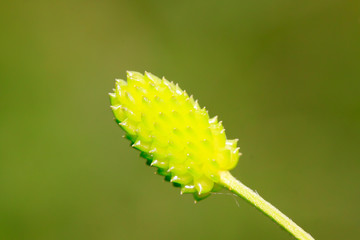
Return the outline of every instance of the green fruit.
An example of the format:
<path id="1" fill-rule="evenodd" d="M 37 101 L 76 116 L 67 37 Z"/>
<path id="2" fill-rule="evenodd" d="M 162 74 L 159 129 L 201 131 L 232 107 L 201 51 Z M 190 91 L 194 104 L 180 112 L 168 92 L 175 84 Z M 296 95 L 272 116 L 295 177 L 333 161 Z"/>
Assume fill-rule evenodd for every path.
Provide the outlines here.
<path id="1" fill-rule="evenodd" d="M 127 72 L 127 81 L 117 80 L 114 93 L 110 93 L 111 106 L 116 120 L 121 128 L 126 132 L 126 137 L 132 142 L 132 146 L 142 152 L 141 156 L 148 160 L 148 164 L 158 168 L 158 173 L 181 188 L 181 193 L 193 193 L 196 200 L 202 199 L 217 189 L 220 178 L 219 172 L 232 170 L 236 166 L 240 154 L 237 146 L 237 140 L 227 140 L 222 123 L 215 118 L 210 118 L 205 108 L 200 108 L 199 104 L 176 84 L 169 82 L 165 78 L 161 79 L 146 71 L 144 75 L 137 72 Z"/>

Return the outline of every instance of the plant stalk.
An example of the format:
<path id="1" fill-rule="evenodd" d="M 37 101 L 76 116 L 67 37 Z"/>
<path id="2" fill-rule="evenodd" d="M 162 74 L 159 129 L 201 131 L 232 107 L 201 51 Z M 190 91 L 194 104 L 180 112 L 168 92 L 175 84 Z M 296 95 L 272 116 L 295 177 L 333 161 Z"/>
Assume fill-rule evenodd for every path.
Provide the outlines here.
<path id="1" fill-rule="evenodd" d="M 249 202 L 266 215 L 270 217 L 274 221 L 295 237 L 296 239 L 301 240 L 314 240 L 314 238 L 295 223 L 271 204 L 265 200 L 258 194 L 246 186 L 238 180 L 232 176 L 230 172 L 226 171 L 220 173 L 220 183 L 234 193 Z"/>

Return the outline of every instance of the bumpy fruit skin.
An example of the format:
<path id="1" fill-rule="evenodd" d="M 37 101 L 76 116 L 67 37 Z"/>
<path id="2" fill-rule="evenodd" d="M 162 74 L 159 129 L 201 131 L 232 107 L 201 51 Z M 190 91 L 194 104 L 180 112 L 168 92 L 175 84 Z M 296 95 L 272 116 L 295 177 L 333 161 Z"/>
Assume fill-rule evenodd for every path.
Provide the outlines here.
<path id="1" fill-rule="evenodd" d="M 218 121 L 216 117 L 210 119 L 208 113 L 205 108 L 200 108 L 199 104 L 176 84 L 169 82 L 165 78 L 161 79 L 146 71 L 144 75 L 137 72 L 128 72 L 127 73 L 127 81 L 117 80 L 114 93 L 110 93 L 111 107 L 117 122 L 126 133 L 126 137 L 132 142 L 132 146 L 141 151 L 141 156 L 147 159 L 148 164 L 158 168 L 157 172 L 175 185 L 181 187 L 181 193 L 193 193 L 196 200 L 202 199 L 218 189 L 219 172 L 231 170 L 236 166 L 240 154 L 237 146 L 237 140 L 227 140 L 222 123 Z"/>

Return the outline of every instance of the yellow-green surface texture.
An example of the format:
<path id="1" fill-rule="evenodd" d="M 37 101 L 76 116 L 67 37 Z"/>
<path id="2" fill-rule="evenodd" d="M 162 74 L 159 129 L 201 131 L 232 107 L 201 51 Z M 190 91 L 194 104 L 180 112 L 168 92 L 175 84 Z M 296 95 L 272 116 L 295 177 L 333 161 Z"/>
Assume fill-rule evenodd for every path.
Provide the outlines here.
<path id="1" fill-rule="evenodd" d="M 163 78 L 161 79 L 152 74 L 147 72 L 143 75 L 137 72 L 127 71 L 127 81 L 117 79 L 114 93 L 110 94 L 112 108 L 116 121 L 125 130 L 127 138 L 132 142 L 132 146 L 142 152 L 141 156 L 145 157 L 150 165 L 158 168 L 158 173 L 181 188 L 181 193 L 194 193 L 195 199 L 202 199 L 218 188 L 219 172 L 233 169 L 236 165 L 240 154 L 237 145 L 237 140 L 227 140 L 222 122 L 218 122 L 217 117 L 210 118 L 206 109 L 200 107 L 197 102 L 177 85 Z"/>

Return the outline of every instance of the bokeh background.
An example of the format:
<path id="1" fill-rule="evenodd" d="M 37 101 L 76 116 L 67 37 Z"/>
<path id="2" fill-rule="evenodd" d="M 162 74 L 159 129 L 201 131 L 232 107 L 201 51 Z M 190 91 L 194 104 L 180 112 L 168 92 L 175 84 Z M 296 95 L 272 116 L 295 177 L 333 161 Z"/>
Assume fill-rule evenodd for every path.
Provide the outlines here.
<path id="1" fill-rule="evenodd" d="M 360 184 L 360 2 L 348 0 L 198 1 L 117 1 L 113 0 L 95 1 L 15 1 L 5 0 L 0 3 L 0 217 L 0 240 L 126 239 L 292 239 L 289 235 L 243 200 L 226 195 L 215 195 L 195 205 L 191 196 L 180 196 L 179 191 L 154 173 L 129 145 L 120 128 L 116 126 L 109 107 L 108 92 L 112 91 L 115 78 L 125 78 L 125 70 L 148 71 L 178 83 L 208 108 L 211 116 L 218 115 L 223 122 L 229 138 L 238 138 L 243 155 L 233 174 L 283 211 L 317 239 L 357 239 L 360 234 L 359 220 Z"/>

